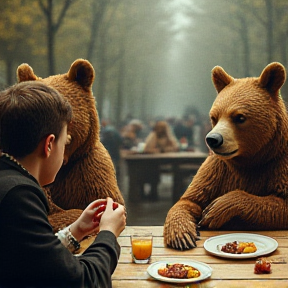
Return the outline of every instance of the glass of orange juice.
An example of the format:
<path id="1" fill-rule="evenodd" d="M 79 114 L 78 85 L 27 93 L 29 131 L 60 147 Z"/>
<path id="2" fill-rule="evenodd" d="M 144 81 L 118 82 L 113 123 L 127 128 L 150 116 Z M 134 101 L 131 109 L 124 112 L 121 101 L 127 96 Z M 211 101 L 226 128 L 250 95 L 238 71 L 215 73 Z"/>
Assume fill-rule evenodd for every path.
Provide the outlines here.
<path id="1" fill-rule="evenodd" d="M 151 256 L 152 252 L 152 248 L 153 238 L 152 233 L 144 233 L 142 234 L 134 234 L 129 237 L 131 237 L 132 255 L 132 261 L 135 263 L 140 264 L 144 264 L 149 263 Z"/>

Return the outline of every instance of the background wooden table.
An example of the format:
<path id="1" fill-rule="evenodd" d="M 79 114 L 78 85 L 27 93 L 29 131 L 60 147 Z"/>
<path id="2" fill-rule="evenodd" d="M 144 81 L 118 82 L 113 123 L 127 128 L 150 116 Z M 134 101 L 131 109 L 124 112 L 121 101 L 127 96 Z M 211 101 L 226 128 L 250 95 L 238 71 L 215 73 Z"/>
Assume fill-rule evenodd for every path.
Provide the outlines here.
<path id="1" fill-rule="evenodd" d="M 159 179 L 161 173 L 172 173 L 173 177 L 173 202 L 177 201 L 186 189 L 182 184 L 184 177 L 191 173 L 195 174 L 199 167 L 204 162 L 208 155 L 207 153 L 199 152 L 170 152 L 166 153 L 141 154 L 123 154 L 122 156 L 127 165 L 129 180 L 128 196 L 130 201 L 140 201 L 143 194 L 144 183 L 149 183 L 151 186 L 151 199 L 157 199 L 157 186 Z"/>

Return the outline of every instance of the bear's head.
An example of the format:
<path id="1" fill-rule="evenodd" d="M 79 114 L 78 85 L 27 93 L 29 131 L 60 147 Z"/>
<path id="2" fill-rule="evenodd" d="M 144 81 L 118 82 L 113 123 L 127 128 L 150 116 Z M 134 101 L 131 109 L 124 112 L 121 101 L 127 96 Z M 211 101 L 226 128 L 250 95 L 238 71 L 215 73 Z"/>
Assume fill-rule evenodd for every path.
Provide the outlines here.
<path id="1" fill-rule="evenodd" d="M 99 140 L 99 123 L 97 111 L 95 105 L 95 99 L 92 92 L 92 86 L 95 76 L 94 70 L 91 64 L 87 61 L 82 59 L 77 59 L 71 66 L 69 70 L 66 74 L 58 75 L 54 75 L 44 79 L 35 75 L 32 68 L 26 63 L 20 65 L 17 70 L 18 82 L 36 80 L 42 81 L 49 86 L 53 87 L 69 100 L 73 108 L 73 121 L 68 127 L 68 136 L 71 142 L 65 147 L 64 164 L 68 162 L 69 160 L 74 161 L 95 147 L 95 141 Z"/>
<path id="2" fill-rule="evenodd" d="M 218 94 L 214 102 L 210 111 L 210 117 L 212 125 L 212 129 L 206 136 L 206 141 L 207 145 L 217 157 L 227 162 L 232 162 L 235 164 L 244 165 L 248 163 L 258 165 L 268 161 L 283 151 L 287 149 L 287 115 L 285 105 L 280 94 L 280 89 L 284 83 L 286 78 L 285 68 L 279 63 L 274 62 L 266 66 L 258 78 L 255 77 L 239 79 L 235 79 L 226 73 L 221 67 L 217 66 L 212 70 L 212 79 Z"/>

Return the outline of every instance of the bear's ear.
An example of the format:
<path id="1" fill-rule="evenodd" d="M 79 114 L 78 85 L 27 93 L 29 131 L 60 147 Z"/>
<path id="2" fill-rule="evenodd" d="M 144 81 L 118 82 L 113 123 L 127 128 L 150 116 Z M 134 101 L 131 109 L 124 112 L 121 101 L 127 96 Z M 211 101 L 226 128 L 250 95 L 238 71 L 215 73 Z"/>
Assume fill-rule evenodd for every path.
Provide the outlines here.
<path id="1" fill-rule="evenodd" d="M 19 66 L 18 65 L 17 71 L 16 73 L 18 82 L 31 81 L 37 80 L 38 78 L 34 73 L 32 68 L 26 63 L 24 63 Z"/>
<path id="2" fill-rule="evenodd" d="M 264 88 L 272 94 L 274 95 L 278 95 L 280 89 L 285 82 L 286 78 L 286 74 L 285 69 L 283 65 L 277 62 L 273 62 L 266 66 L 262 72 L 259 78 L 259 84 L 261 88 Z"/>
<path id="3" fill-rule="evenodd" d="M 78 82 L 82 87 L 87 89 L 91 87 L 94 81 L 95 76 L 95 72 L 93 67 L 89 61 L 82 59 L 77 59 L 77 60 L 73 62 L 67 74 L 69 80 Z"/>
<path id="4" fill-rule="evenodd" d="M 218 66 L 215 66 L 212 70 L 212 80 L 217 92 L 219 93 L 222 89 L 223 89 L 230 83 L 234 80 L 234 78 L 227 74 L 222 67 Z"/>

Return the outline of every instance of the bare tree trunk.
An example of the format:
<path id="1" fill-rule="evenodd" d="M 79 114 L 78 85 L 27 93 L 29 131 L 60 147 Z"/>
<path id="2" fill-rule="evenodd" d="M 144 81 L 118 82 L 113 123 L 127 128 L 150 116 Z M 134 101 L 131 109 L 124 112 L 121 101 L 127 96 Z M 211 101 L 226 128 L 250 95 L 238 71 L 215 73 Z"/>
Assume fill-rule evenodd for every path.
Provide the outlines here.
<path id="1" fill-rule="evenodd" d="M 15 74 L 12 72 L 13 68 L 13 62 L 12 58 L 8 57 L 5 59 L 6 69 L 6 82 L 8 85 L 9 86 L 13 84 L 14 82 L 14 78 L 15 77 L 11 76 Z"/>
<path id="2" fill-rule="evenodd" d="M 100 0 L 98 1 L 94 0 L 92 3 L 92 10 L 91 8 L 92 16 L 92 20 L 90 32 L 91 34 L 90 38 L 90 42 L 88 44 L 87 55 L 87 59 L 91 61 L 92 59 L 96 40 L 100 29 L 100 25 L 102 22 L 105 15 L 105 12 L 110 2 L 109 0 Z"/>
<path id="3" fill-rule="evenodd" d="M 95 96 L 97 100 L 97 109 L 100 119 L 102 118 L 103 112 L 104 93 L 105 89 L 106 77 L 106 72 L 105 74 L 107 64 L 105 50 L 106 52 L 106 42 L 104 38 L 103 40 L 99 46 L 99 53 L 101 56 L 101 58 L 99 58 L 99 62 L 97 64 L 97 71 L 98 69 L 97 75 L 98 75 L 96 79 L 96 91 Z"/>
<path id="4" fill-rule="evenodd" d="M 51 75 L 55 74 L 55 36 L 59 28 L 63 22 L 65 15 L 68 9 L 73 2 L 74 1 L 66 0 L 63 6 L 59 15 L 58 19 L 56 19 L 55 23 L 53 22 L 54 10 L 53 11 L 54 5 L 54 0 L 38 0 L 39 5 L 47 19 L 47 51 L 49 75 Z"/>
<path id="5" fill-rule="evenodd" d="M 267 37 L 267 59 L 268 63 L 272 62 L 273 56 L 273 42 L 274 44 L 273 31 L 274 20 L 273 17 L 273 5 L 271 0 L 265 0 L 266 5 L 267 17 L 267 25 L 266 29 Z"/>
<path id="6" fill-rule="evenodd" d="M 244 68 L 244 75 L 250 76 L 250 43 L 248 35 L 248 31 L 247 22 L 245 17 L 243 17 L 243 14 L 241 14 L 240 19 L 241 24 L 240 31 L 240 35 L 241 41 L 243 44 L 243 54 L 244 60 L 243 58 Z"/>
<path id="7" fill-rule="evenodd" d="M 48 59 L 49 75 L 51 75 L 55 74 L 55 62 L 54 47 L 54 43 L 55 35 L 56 31 L 55 31 L 52 18 L 53 14 L 53 0 L 48 0 L 47 5 L 47 15 L 46 13 L 47 21 L 47 39 L 48 55 L 47 53 Z"/>
<path id="8" fill-rule="evenodd" d="M 116 119 L 116 123 L 120 123 L 121 121 L 121 108 L 123 104 L 123 94 L 124 90 L 123 86 L 124 86 L 126 66 L 125 59 L 125 51 L 124 47 L 121 48 L 123 48 L 121 53 L 120 62 L 118 68 L 118 78 L 117 93 L 115 109 Z"/>
<path id="9" fill-rule="evenodd" d="M 140 111 L 141 119 L 144 120 L 147 118 L 147 103 L 148 97 L 147 93 L 148 81 L 148 75 L 146 65 L 143 65 L 142 69 L 142 77 L 141 94 L 141 104 Z"/>
<path id="10" fill-rule="evenodd" d="M 117 10 L 120 1 L 116 0 L 101 0 L 102 2 L 100 3 L 98 8 L 99 10 L 94 16 L 94 18 L 98 18 L 95 15 L 101 14 L 98 19 L 93 19 L 92 23 L 91 30 L 95 29 L 95 32 L 91 31 L 91 38 L 88 49 L 87 54 L 88 59 L 92 59 L 95 46 L 95 41 L 98 40 L 98 58 L 98 62 L 96 66 L 97 73 L 96 82 L 96 90 L 95 97 L 97 100 L 97 108 L 98 114 L 101 120 L 103 113 L 103 107 L 105 91 L 107 70 L 109 69 L 110 62 L 107 56 L 107 46 L 106 39 L 107 31 L 111 25 L 114 14 Z M 107 16 L 104 22 L 106 9 L 113 4 L 113 10 L 108 19 Z"/>

